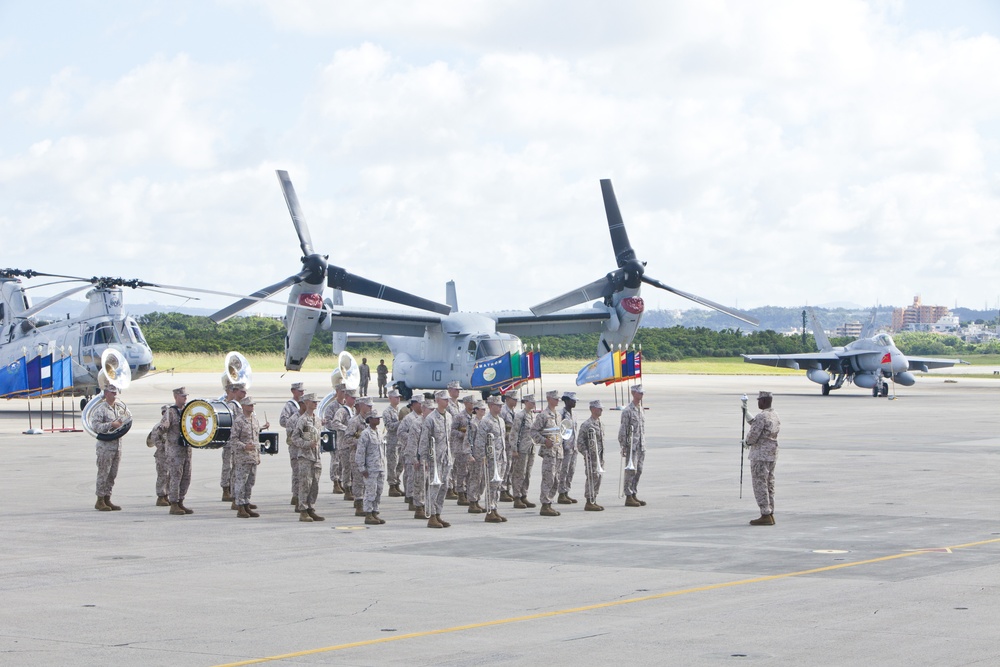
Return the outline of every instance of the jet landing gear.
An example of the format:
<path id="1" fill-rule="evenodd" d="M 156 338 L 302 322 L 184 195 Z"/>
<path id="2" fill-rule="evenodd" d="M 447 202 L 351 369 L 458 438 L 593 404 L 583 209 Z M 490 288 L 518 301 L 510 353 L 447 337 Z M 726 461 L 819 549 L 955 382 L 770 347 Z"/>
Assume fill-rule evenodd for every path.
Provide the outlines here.
<path id="1" fill-rule="evenodd" d="M 829 383 L 827 382 L 822 385 L 822 395 L 825 396 L 829 395 L 831 388 Z"/>
<path id="2" fill-rule="evenodd" d="M 881 396 L 882 397 L 887 397 L 889 394 L 889 390 L 888 383 L 881 381 L 873 386 L 872 393 L 873 397 L 877 398 Z"/>

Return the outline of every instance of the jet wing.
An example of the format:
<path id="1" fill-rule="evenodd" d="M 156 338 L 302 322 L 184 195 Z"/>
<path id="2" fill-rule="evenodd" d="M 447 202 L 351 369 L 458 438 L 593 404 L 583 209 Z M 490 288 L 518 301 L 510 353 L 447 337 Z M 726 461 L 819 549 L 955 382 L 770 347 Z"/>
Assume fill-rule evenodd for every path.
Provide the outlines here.
<path id="1" fill-rule="evenodd" d="M 497 331 L 509 333 L 520 337 L 602 332 L 604 322 L 611 318 L 608 312 L 594 309 L 584 311 L 557 313 L 536 316 L 529 311 L 513 311 L 489 314 L 496 322 Z"/>
<path id="2" fill-rule="evenodd" d="M 444 316 L 431 313 L 409 313 L 359 308 L 346 308 L 342 306 L 336 306 L 330 312 L 330 331 L 359 334 L 394 335 L 421 337 L 425 334 L 427 326 L 440 325 Z"/>
<path id="3" fill-rule="evenodd" d="M 745 354 L 741 355 L 746 363 L 751 363 L 769 366 L 787 368 L 795 370 L 804 369 L 827 369 L 840 361 L 841 356 L 833 351 L 824 352 L 770 355 L 752 355 Z"/>
<path id="4" fill-rule="evenodd" d="M 970 363 L 959 359 L 946 359 L 936 358 L 914 357 L 907 355 L 908 369 L 926 372 L 931 369 L 944 368 L 950 368 L 957 364 L 966 364 Z"/>

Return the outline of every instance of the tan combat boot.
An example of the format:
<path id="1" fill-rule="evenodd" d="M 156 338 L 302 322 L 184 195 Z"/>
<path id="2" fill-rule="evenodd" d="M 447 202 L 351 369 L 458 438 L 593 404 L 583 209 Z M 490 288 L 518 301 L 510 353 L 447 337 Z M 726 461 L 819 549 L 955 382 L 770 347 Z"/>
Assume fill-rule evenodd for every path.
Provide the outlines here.
<path id="1" fill-rule="evenodd" d="M 499 500 L 503 502 L 511 502 L 515 499 L 510 493 L 508 489 L 505 488 L 500 491 Z"/>
<path id="2" fill-rule="evenodd" d="M 237 518 L 250 518 L 251 516 L 244 505 L 238 505 Z"/>
<path id="3" fill-rule="evenodd" d="M 353 492 L 349 489 L 348 489 L 343 492 L 345 493 L 344 494 L 343 499 L 346 501 L 354 501 L 355 499 Z"/>
<path id="4" fill-rule="evenodd" d="M 333 494 L 341 494 L 345 492 L 339 480 L 335 480 L 333 484 Z"/>
<path id="5" fill-rule="evenodd" d="M 493 511 L 488 512 L 484 520 L 485 522 L 492 523 L 499 523 L 503 522 L 495 510 L 491 510 Z"/>
<path id="6" fill-rule="evenodd" d="M 522 496 L 521 499 L 524 504 L 526 508 L 535 508 L 536 504 L 532 503 L 528 500 L 526 496 Z"/>
<path id="7" fill-rule="evenodd" d="M 401 497 L 404 495 L 400 488 L 398 484 L 391 484 L 389 490 L 388 495 L 391 497 Z"/>
<path id="8" fill-rule="evenodd" d="M 438 515 L 431 515 L 428 521 L 427 526 L 429 528 L 445 528 L 438 519 Z"/>
<path id="9" fill-rule="evenodd" d="M 238 510 L 240 506 L 238 506 L 235 502 L 235 500 L 234 499 L 231 503 L 231 505 L 230 509 L 234 510 Z"/>
<path id="10" fill-rule="evenodd" d="M 102 496 L 97 496 L 97 500 L 95 504 L 95 509 L 102 511 L 112 511 L 110 507 L 107 506 Z"/>
<path id="11" fill-rule="evenodd" d="M 365 514 L 365 518 L 364 525 L 380 525 L 379 518 L 375 517 L 373 513 L 370 512 Z"/>
<path id="12" fill-rule="evenodd" d="M 302 511 L 298 513 L 300 514 L 299 521 L 302 522 L 313 522 L 314 520 L 307 511 Z"/>
<path id="13" fill-rule="evenodd" d="M 751 525 L 775 525 L 773 515 L 765 515 L 763 514 L 757 519 L 752 520 L 748 523 Z"/>
<path id="14" fill-rule="evenodd" d="M 641 506 L 640 502 L 636 499 L 634 495 L 627 495 L 624 505 L 627 507 L 639 507 Z"/>
<path id="15" fill-rule="evenodd" d="M 367 516 L 363 508 L 363 500 L 357 500 L 354 502 L 355 512 L 355 516 L 362 517 Z"/>
<path id="16" fill-rule="evenodd" d="M 291 498 L 290 504 L 296 507 L 298 503 L 298 499 L 297 495 L 293 495 Z"/>
<path id="17" fill-rule="evenodd" d="M 163 507 L 170 506 L 171 504 L 166 496 L 158 496 L 155 505 L 159 507 Z"/>
<path id="18" fill-rule="evenodd" d="M 316 514 L 315 509 L 310 508 L 305 511 L 311 519 L 316 522 L 325 520 L 325 517 Z"/>
<path id="19" fill-rule="evenodd" d="M 519 498 L 515 498 L 513 506 L 516 509 L 526 509 L 527 506 L 522 498 L 518 497 Z"/>
<path id="20" fill-rule="evenodd" d="M 585 506 L 585 511 L 603 511 L 604 508 L 594 502 L 587 500 Z"/>
<path id="21" fill-rule="evenodd" d="M 261 515 L 254 510 L 256 506 L 251 504 L 249 504 L 243 507 L 247 508 L 246 509 L 246 513 L 252 518 L 257 518 Z"/>
<path id="22" fill-rule="evenodd" d="M 464 506 L 468 507 L 470 504 L 467 494 L 464 492 L 458 492 L 458 499 L 457 506 Z"/>
<path id="23" fill-rule="evenodd" d="M 557 500 L 557 504 L 570 504 L 573 502 L 569 498 L 567 493 L 559 493 Z"/>
<path id="24" fill-rule="evenodd" d="M 185 514 L 194 514 L 193 510 L 190 509 L 184 505 L 183 500 L 181 500 L 177 502 L 178 507 L 179 507 L 183 510 Z"/>
<path id="25" fill-rule="evenodd" d="M 416 508 L 414 512 L 414 519 L 427 520 L 430 518 L 426 513 L 425 508 L 421 506 Z"/>
<path id="26" fill-rule="evenodd" d="M 386 520 L 382 519 L 379 512 L 375 511 L 376 512 L 372 512 L 373 516 L 377 519 L 380 525 L 386 524 Z"/>
<path id="27" fill-rule="evenodd" d="M 184 509 L 180 507 L 178 503 L 170 503 L 170 507 L 169 514 L 172 515 L 186 515 Z"/>
<path id="28" fill-rule="evenodd" d="M 442 519 L 440 514 L 436 515 L 438 521 L 442 527 L 447 528 L 451 526 L 452 525 L 448 522 Z"/>
<path id="29" fill-rule="evenodd" d="M 551 507 L 551 504 L 543 503 L 540 510 L 540 516 L 560 516 L 560 512 L 559 512 Z"/>
<path id="30" fill-rule="evenodd" d="M 234 499 L 231 494 L 231 486 L 222 486 L 223 491 L 221 500 L 224 502 L 227 501 L 233 501 Z"/>
<path id="31" fill-rule="evenodd" d="M 107 494 L 104 498 L 105 505 L 112 510 L 117 511 L 122 509 L 120 506 L 116 505 L 111 502 L 111 496 Z"/>

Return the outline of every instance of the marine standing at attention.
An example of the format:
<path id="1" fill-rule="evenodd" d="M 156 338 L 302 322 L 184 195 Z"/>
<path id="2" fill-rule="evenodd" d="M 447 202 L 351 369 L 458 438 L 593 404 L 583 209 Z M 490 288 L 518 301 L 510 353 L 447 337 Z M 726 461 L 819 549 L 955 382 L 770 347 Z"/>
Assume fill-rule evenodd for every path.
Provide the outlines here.
<path id="1" fill-rule="evenodd" d="M 290 388 L 292 396 L 285 404 L 279 416 L 279 425 L 286 429 L 286 441 L 287 443 L 295 421 L 302 411 L 301 398 L 304 393 L 304 386 L 302 382 L 297 382 L 292 384 Z M 291 470 L 291 505 L 297 505 L 297 496 L 298 483 L 296 465 L 292 450 L 288 446 Z"/>
<path id="2" fill-rule="evenodd" d="M 748 522 L 752 525 L 774 525 L 774 475 L 778 446 L 777 440 L 780 429 L 780 420 L 772 408 L 772 396 L 770 392 L 760 391 L 757 399 L 760 412 L 752 418 L 746 413 L 746 420 L 751 426 L 744 445 L 750 449 L 749 457 L 755 498 L 759 507 L 761 516 Z"/>
<path id="3" fill-rule="evenodd" d="M 452 524 L 440 519 L 447 490 L 447 482 L 453 463 L 449 440 L 451 431 L 452 417 L 448 410 L 448 392 L 441 390 L 435 393 L 436 408 L 426 418 L 420 434 L 419 449 L 420 458 L 427 464 L 428 492 L 426 502 L 429 528 L 447 528 Z M 434 486 L 435 480 L 441 483 Z"/>
<path id="4" fill-rule="evenodd" d="M 298 502 L 296 507 L 300 522 L 314 522 L 323 521 L 324 517 L 316 514 L 314 506 L 318 496 L 319 480 L 321 475 L 320 442 L 319 422 L 315 412 L 318 402 L 316 393 L 307 393 L 302 396 L 303 412 L 295 422 L 288 440 L 288 447 L 293 450 L 292 456 L 296 462 L 299 485 L 296 494 Z"/>
<path id="5" fill-rule="evenodd" d="M 378 389 L 379 389 L 379 397 L 389 396 L 386 392 L 388 373 L 388 368 L 385 363 L 385 359 L 380 359 L 379 364 L 376 369 Z"/>
<path id="6" fill-rule="evenodd" d="M 232 434 L 230 434 L 230 438 L 222 449 L 222 468 L 220 478 L 220 484 L 223 490 L 222 501 L 233 501 L 232 490 L 232 449 L 233 445 Z M 246 387 L 244 383 L 235 383 L 226 385 L 225 403 L 229 407 L 232 420 L 235 422 L 236 418 L 242 411 L 240 401 L 246 397 Z"/>
<path id="7" fill-rule="evenodd" d="M 386 522 L 379 517 L 381 495 L 385 483 L 386 455 L 385 442 L 378 429 L 382 417 L 378 412 L 373 410 L 365 418 L 367 426 L 359 437 L 356 452 L 356 463 L 359 474 L 364 481 L 363 509 L 366 525 L 380 525 Z"/>
<path id="8" fill-rule="evenodd" d="M 521 398 L 523 408 L 515 414 L 509 437 L 511 472 L 510 476 L 515 509 L 533 508 L 537 506 L 528 500 L 527 495 L 530 483 L 530 477 L 535 455 L 531 430 L 534 418 L 535 402 L 533 394 L 527 394 Z"/>
<path id="9" fill-rule="evenodd" d="M 370 379 L 370 369 L 367 363 L 367 359 L 363 357 L 361 363 L 358 368 L 359 372 L 359 397 L 365 397 L 369 394 L 367 392 Z"/>
<path id="10" fill-rule="evenodd" d="M 110 440 L 97 439 L 96 444 L 97 466 L 96 491 L 97 498 L 95 509 L 103 511 L 120 510 L 121 507 L 111 502 L 111 495 L 118 471 L 121 455 L 121 438 Z M 118 388 L 112 384 L 108 384 L 103 393 L 104 402 L 98 404 L 92 409 L 90 423 L 94 431 L 99 434 L 111 433 L 122 427 L 129 415 L 125 405 L 117 400 Z"/>
<path id="11" fill-rule="evenodd" d="M 602 475 L 599 471 L 603 468 L 604 454 L 604 429 L 601 419 L 603 408 L 600 400 L 593 400 L 589 405 L 591 416 L 581 425 L 577 441 L 577 447 L 584 458 L 586 475 L 585 490 L 585 511 L 601 511 L 605 508 L 596 502 L 600 488 Z"/>
<path id="12" fill-rule="evenodd" d="M 635 470 L 625 470 L 624 479 L 625 506 L 632 507 L 646 506 L 646 502 L 637 498 L 637 486 L 643 470 L 644 458 L 646 448 L 645 427 L 643 408 L 641 403 L 644 393 L 640 383 L 631 387 L 632 401 L 624 408 L 622 412 L 618 438 L 622 457 L 627 461 L 631 461 Z"/>
<path id="13" fill-rule="evenodd" d="M 174 404 L 167 409 L 158 425 L 163 435 L 165 452 L 167 456 L 168 478 L 168 492 L 167 497 L 170 508 L 170 514 L 175 515 L 194 514 L 183 503 L 190 485 L 192 470 L 192 449 L 181 435 L 181 413 L 187 401 L 187 388 L 180 387 L 173 390 Z"/>
<path id="14" fill-rule="evenodd" d="M 563 456 L 559 478 L 559 494 L 557 502 L 561 504 L 576 504 L 578 500 L 569 496 L 577 460 L 577 424 L 572 412 L 576 405 L 576 392 L 564 392 L 561 398 L 564 404 L 560 412 L 560 426 L 567 421 L 572 422 L 572 431 L 570 437 L 562 440 Z"/>
<path id="15" fill-rule="evenodd" d="M 251 504 L 252 489 L 255 483 L 257 468 L 260 462 L 260 449 L 259 436 L 262 429 L 254 413 L 255 400 L 248 396 L 240 400 L 241 412 L 234 420 L 232 428 L 233 456 L 233 477 L 234 485 L 232 490 L 238 518 L 260 517 L 255 511 L 256 505 Z M 265 422 L 263 430 L 269 429 L 269 423 Z"/>
<path id="16" fill-rule="evenodd" d="M 401 459 L 400 452 L 401 448 L 398 438 L 398 428 L 400 424 L 399 407 L 401 398 L 399 393 L 395 388 L 386 393 L 389 400 L 389 406 L 382 411 L 382 421 L 385 428 L 386 438 L 386 476 L 389 486 L 388 495 L 392 497 L 400 497 L 404 494 L 400 488 Z"/>
<path id="17" fill-rule="evenodd" d="M 559 422 L 557 411 L 560 393 L 555 390 L 546 393 L 547 407 L 540 412 L 535 418 L 531 429 L 531 434 L 535 443 L 539 445 L 539 455 L 542 459 L 542 477 L 540 488 L 540 516 L 557 516 L 561 514 L 551 506 L 558 490 L 560 468 L 563 456 L 563 449 L 559 432 Z"/>

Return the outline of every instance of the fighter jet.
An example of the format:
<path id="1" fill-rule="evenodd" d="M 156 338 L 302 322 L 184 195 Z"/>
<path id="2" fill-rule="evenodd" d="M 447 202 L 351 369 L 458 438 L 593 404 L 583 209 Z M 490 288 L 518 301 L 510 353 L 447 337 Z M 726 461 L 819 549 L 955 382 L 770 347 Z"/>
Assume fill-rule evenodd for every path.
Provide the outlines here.
<path id="1" fill-rule="evenodd" d="M 808 311 L 811 319 L 818 352 L 770 355 L 742 355 L 745 362 L 797 370 L 806 369 L 807 379 L 822 385 L 823 396 L 844 385 L 845 381 L 872 390 L 873 397 L 890 395 L 887 379 L 904 386 L 912 386 L 916 379 L 910 371 L 927 371 L 937 368 L 951 367 L 959 363 L 969 363 L 958 359 L 944 359 L 906 356 L 896 346 L 891 336 L 886 333 L 875 333 L 875 316 L 878 308 L 873 309 L 870 320 L 862 330 L 861 337 L 843 347 L 832 347 L 814 311 L 810 307 Z"/>

